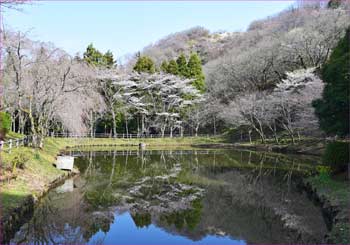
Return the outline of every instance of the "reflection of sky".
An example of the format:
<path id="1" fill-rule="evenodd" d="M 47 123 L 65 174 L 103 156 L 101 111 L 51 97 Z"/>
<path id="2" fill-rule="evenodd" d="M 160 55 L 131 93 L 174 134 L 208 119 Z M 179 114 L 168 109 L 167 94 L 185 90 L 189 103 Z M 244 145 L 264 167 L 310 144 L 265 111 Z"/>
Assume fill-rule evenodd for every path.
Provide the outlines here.
<path id="1" fill-rule="evenodd" d="M 109 232 L 105 234 L 101 230 L 97 233 L 91 238 L 89 243 L 94 244 L 99 241 L 103 241 L 103 244 L 208 244 L 246 244 L 245 241 L 239 240 L 233 240 L 226 236 L 222 237 L 211 235 L 207 236 L 199 241 L 193 241 L 185 237 L 168 233 L 160 228 L 157 227 L 152 224 L 146 228 L 147 227 L 141 228 L 136 227 L 132 218 L 128 212 L 124 213 L 119 216 L 115 217 L 115 221 L 111 225 Z"/>

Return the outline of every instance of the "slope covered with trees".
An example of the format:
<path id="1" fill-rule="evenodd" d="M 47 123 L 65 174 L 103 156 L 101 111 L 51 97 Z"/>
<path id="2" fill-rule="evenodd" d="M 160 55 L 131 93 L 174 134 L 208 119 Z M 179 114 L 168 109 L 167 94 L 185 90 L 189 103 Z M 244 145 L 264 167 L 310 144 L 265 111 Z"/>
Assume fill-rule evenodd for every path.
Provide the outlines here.
<path id="1" fill-rule="evenodd" d="M 350 22 L 348 3 L 342 3 L 323 6 L 310 5 L 290 8 L 272 17 L 253 22 L 245 32 L 225 33 L 212 33 L 200 27 L 173 34 L 146 48 L 124 66 L 116 64 L 114 55 L 109 51 L 102 53 L 90 44 L 82 57 L 73 57 L 50 44 L 29 40 L 23 33 L 10 31 L 3 32 L 2 56 L 4 80 L 4 92 L 1 109 L 10 115 L 12 131 L 42 136 L 53 132 L 88 133 L 93 136 L 97 133 L 108 133 L 115 136 L 120 133 L 154 134 L 214 133 L 230 130 L 244 134 L 247 139 L 255 135 L 263 141 L 269 137 L 274 137 L 277 143 L 280 137 L 287 135 L 293 141 L 303 133 L 319 133 L 317 120 L 311 102 L 315 100 L 316 111 L 322 127 L 327 133 L 346 134 L 348 122 L 340 119 L 346 117 L 348 76 L 346 72 L 348 53 L 344 38 L 336 49 L 332 51 L 343 36 Z M 320 70 L 326 85 L 321 101 L 323 84 L 318 75 Z M 325 112 L 334 109 L 335 117 L 326 117 Z"/>
<path id="2" fill-rule="evenodd" d="M 349 4 L 345 1 L 332 1 L 328 4 L 310 3 L 296 7 L 292 7 L 275 15 L 262 20 L 254 21 L 245 32 L 232 32 L 212 33 L 201 27 L 197 27 L 181 32 L 172 34 L 145 48 L 141 53 L 150 57 L 161 71 L 186 77 L 190 70 L 184 68 L 184 58 L 194 52 L 198 54 L 201 59 L 205 76 L 206 100 L 206 111 L 211 112 L 206 126 L 200 125 L 203 130 L 215 129 L 214 124 L 226 125 L 221 128 L 234 128 L 242 130 L 248 135 L 256 125 L 233 122 L 233 117 L 225 110 L 231 110 L 237 101 L 250 101 L 243 98 L 255 94 L 264 94 L 268 96 L 275 93 L 276 88 L 287 80 L 293 80 L 290 74 L 314 80 L 319 80 L 319 72 L 330 56 L 339 39 L 343 36 L 350 22 L 349 12 Z M 313 133 L 317 133 L 318 123 L 314 116 L 314 110 L 309 100 L 306 108 L 313 117 L 312 123 L 297 126 L 301 131 Z M 346 105 L 337 108 L 343 112 L 337 118 L 337 122 L 331 125 L 341 124 L 348 125 L 347 121 L 339 118 L 345 118 Z M 289 105 L 293 111 L 290 121 L 298 121 L 300 117 L 297 107 Z M 309 97 L 317 100 L 321 94 L 319 89 Z M 260 125 L 263 131 L 269 132 L 270 124 Z M 276 131 L 282 131 L 287 129 L 281 124 L 276 125 Z M 293 95 L 296 100 L 303 101 L 302 95 Z M 327 133 L 337 133 L 329 127 Z M 342 135 L 349 130 L 343 126 Z M 325 122 L 321 120 L 322 129 L 329 126 L 322 126 Z M 321 109 L 320 104 L 317 108 L 319 114 Z M 323 75 L 326 68 L 322 68 Z M 131 64 L 135 60 L 130 60 Z M 346 79 L 341 80 L 346 83 Z"/>

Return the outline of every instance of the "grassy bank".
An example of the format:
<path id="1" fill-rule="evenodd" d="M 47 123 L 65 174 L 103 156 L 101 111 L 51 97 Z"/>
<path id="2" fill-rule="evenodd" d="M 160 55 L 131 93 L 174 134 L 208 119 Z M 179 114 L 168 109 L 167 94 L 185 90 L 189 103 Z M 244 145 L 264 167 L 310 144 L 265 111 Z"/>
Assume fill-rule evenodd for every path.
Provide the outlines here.
<path id="1" fill-rule="evenodd" d="M 15 178 L 3 181 L 0 185 L 1 191 L 0 195 L 2 212 L 2 217 L 6 216 L 12 210 L 20 206 L 22 202 L 26 200 L 31 195 L 35 197 L 40 196 L 43 191 L 47 189 L 50 184 L 55 180 L 67 174 L 67 172 L 56 169 L 53 165 L 55 158 L 59 151 L 67 147 L 82 146 L 102 146 L 125 145 L 137 145 L 142 142 L 149 146 L 181 146 L 204 143 L 214 143 L 221 142 L 222 138 L 192 137 L 186 138 L 164 138 L 142 139 L 123 139 L 101 138 L 92 139 L 90 138 L 46 138 L 43 149 L 35 149 L 28 147 L 13 148 L 10 153 L 7 148 L 1 153 L 2 169 L 2 175 L 14 175 Z M 25 163 L 22 169 L 16 167 L 13 173 L 13 163 L 16 159 L 21 158 Z M 21 136 L 19 135 L 9 134 L 12 139 Z"/>
<path id="2" fill-rule="evenodd" d="M 49 139 L 45 141 L 45 146 L 42 150 L 25 147 L 13 148 L 10 153 L 9 151 L 1 152 L 2 170 L 2 174 L 7 175 L 14 174 L 16 179 L 6 180 L 1 184 L 1 192 L 0 196 L 1 200 L 2 215 L 5 216 L 11 210 L 21 205 L 21 204 L 29 195 L 38 196 L 46 189 L 51 182 L 63 175 L 67 173 L 57 169 L 52 165 L 58 152 L 66 146 L 65 142 L 53 139 Z M 23 169 L 17 168 L 13 172 L 13 163 L 19 156 L 24 162 Z"/>
<path id="3" fill-rule="evenodd" d="M 283 153 L 296 153 L 301 154 L 316 155 L 321 156 L 324 152 L 326 143 L 324 139 L 314 138 L 302 138 L 299 140 L 298 138 L 293 144 L 290 139 L 285 139 L 281 140 L 278 144 L 273 140 L 267 140 L 263 144 L 260 140 L 249 142 L 242 142 L 234 143 L 234 146 L 238 148 L 242 148 L 256 150 L 271 151 Z"/>
<path id="4" fill-rule="evenodd" d="M 349 210 L 350 204 L 350 198 L 349 181 L 330 176 L 327 174 L 321 172 L 319 175 L 310 177 L 304 181 L 310 186 L 312 190 L 317 196 L 322 204 L 325 214 L 329 220 L 332 225 L 331 230 L 329 234 L 329 240 L 328 242 L 336 244 L 350 244 Z"/>

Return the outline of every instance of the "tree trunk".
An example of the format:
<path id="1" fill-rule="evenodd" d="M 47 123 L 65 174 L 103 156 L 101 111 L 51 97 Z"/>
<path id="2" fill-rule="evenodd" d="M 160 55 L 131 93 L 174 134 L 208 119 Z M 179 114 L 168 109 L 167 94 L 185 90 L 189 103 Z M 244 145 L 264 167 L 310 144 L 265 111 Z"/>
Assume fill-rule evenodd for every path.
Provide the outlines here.
<path id="1" fill-rule="evenodd" d="M 277 144 L 279 144 L 279 139 L 278 141 L 277 132 L 276 125 L 274 122 L 273 125 L 269 124 L 268 127 L 273 134 L 274 139 Z"/>
<path id="2" fill-rule="evenodd" d="M 251 136 L 252 130 L 248 130 L 249 140 L 250 144 L 252 144 L 252 141 Z"/>
<path id="3" fill-rule="evenodd" d="M 167 126 L 163 125 L 161 128 L 161 137 L 164 138 L 165 128 Z"/>
<path id="4" fill-rule="evenodd" d="M 128 120 L 126 115 L 125 117 L 125 127 L 127 138 L 129 133 L 128 128 Z"/>
<path id="5" fill-rule="evenodd" d="M 214 134 L 215 137 L 216 135 L 216 118 L 214 115 L 213 120 Z"/>
<path id="6" fill-rule="evenodd" d="M 262 125 L 259 121 L 259 132 L 263 145 L 265 142 L 265 136 L 263 130 Z"/>
<path id="7" fill-rule="evenodd" d="M 140 137 L 140 133 L 139 120 L 139 115 L 137 118 L 137 133 L 138 137 Z"/>
<path id="8" fill-rule="evenodd" d="M 39 146 L 38 137 L 38 133 L 35 126 L 35 122 L 34 118 L 32 114 L 32 101 L 30 98 L 29 103 L 29 109 L 28 114 L 31 126 L 30 129 L 31 129 L 32 141 L 32 146 L 35 148 Z"/>
<path id="9" fill-rule="evenodd" d="M 290 133 L 290 135 L 292 142 L 293 146 L 295 143 L 295 139 L 293 133 Z"/>
<path id="10" fill-rule="evenodd" d="M 90 114 L 90 137 L 93 138 L 93 130 L 94 126 L 93 113 L 91 109 Z"/>
<path id="11" fill-rule="evenodd" d="M 197 124 L 195 128 L 195 137 L 198 137 L 199 124 Z"/>
<path id="12" fill-rule="evenodd" d="M 13 132 L 17 132 L 15 130 L 15 122 L 14 117 L 11 113 L 11 129 Z"/>
<path id="13" fill-rule="evenodd" d="M 22 111 L 19 112 L 18 125 L 18 131 L 16 132 L 23 134 L 24 132 L 24 121 Z"/>
<path id="14" fill-rule="evenodd" d="M 144 114 L 142 114 L 142 119 L 141 117 L 142 123 L 141 121 L 142 125 L 141 123 L 142 129 L 141 127 L 142 133 L 141 131 L 142 135 L 142 137 L 145 132 L 145 127 L 144 118 Z"/>
<path id="15" fill-rule="evenodd" d="M 116 118 L 114 110 L 111 111 L 112 115 L 113 129 L 113 137 L 114 139 L 117 135 L 116 128 L 116 120 L 115 116 Z"/>

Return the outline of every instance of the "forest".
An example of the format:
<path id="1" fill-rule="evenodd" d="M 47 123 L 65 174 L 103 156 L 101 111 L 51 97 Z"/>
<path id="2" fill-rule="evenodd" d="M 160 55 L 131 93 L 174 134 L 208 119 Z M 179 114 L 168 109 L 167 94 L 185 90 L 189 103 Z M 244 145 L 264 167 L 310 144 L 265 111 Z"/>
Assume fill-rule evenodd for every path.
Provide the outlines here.
<path id="1" fill-rule="evenodd" d="M 90 44 L 82 55 L 78 54 L 73 57 L 52 44 L 29 39 L 25 33 L 10 29 L 4 29 L 1 34 L 3 39 L 2 52 L 3 95 L 1 99 L 1 124 L 4 129 L 35 136 L 39 142 L 42 137 L 55 134 L 86 135 L 95 136 L 101 134 L 112 138 L 122 134 L 143 136 L 156 135 L 179 136 L 205 134 L 227 134 L 235 139 L 248 140 L 273 138 L 277 144 L 280 138 L 287 137 L 293 142 L 303 135 L 322 136 L 347 136 L 349 129 L 348 113 L 349 109 L 348 37 L 349 33 L 349 5 L 345 2 L 331 1 L 328 5 L 312 4 L 290 8 L 273 16 L 253 22 L 245 32 L 221 32 L 211 33 L 204 28 L 198 27 L 172 34 L 145 48 L 122 64 L 117 64 L 116 59 L 110 51 L 103 53 Z M 338 112 L 331 118 L 326 112 L 331 109 Z"/>

